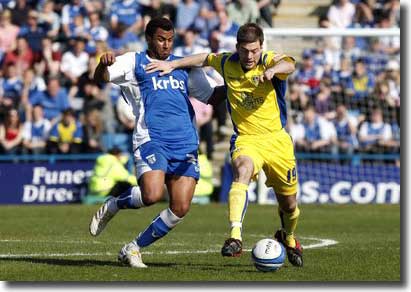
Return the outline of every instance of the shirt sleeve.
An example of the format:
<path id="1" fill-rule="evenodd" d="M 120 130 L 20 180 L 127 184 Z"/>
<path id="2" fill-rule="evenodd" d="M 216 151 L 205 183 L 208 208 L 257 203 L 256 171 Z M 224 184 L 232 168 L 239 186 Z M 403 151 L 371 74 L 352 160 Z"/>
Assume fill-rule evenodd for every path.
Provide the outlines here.
<path id="1" fill-rule="evenodd" d="M 211 85 L 204 72 L 201 68 L 195 68 L 190 70 L 189 74 L 188 85 L 189 94 L 190 96 L 195 98 L 204 103 L 207 103 L 208 100 L 211 96 L 215 88 Z"/>
<path id="2" fill-rule="evenodd" d="M 224 56 L 229 54 L 231 53 L 220 53 L 218 54 L 214 53 L 210 53 L 207 57 L 207 64 L 212 67 L 223 76 L 222 68 L 222 64 L 221 63 Z"/>
<path id="3" fill-rule="evenodd" d="M 116 62 L 107 68 L 109 73 L 109 80 L 113 83 L 119 85 L 129 82 L 135 79 L 134 73 L 135 65 L 135 52 L 129 52 L 116 57 Z"/>
<path id="4" fill-rule="evenodd" d="M 283 60 L 291 63 L 293 64 L 297 63 L 293 57 L 283 54 L 279 54 L 272 51 L 266 51 L 268 52 L 263 52 L 262 57 L 263 64 L 268 68 L 274 67 L 276 64 Z M 291 73 L 285 73 L 281 74 L 276 74 L 277 77 L 282 80 L 285 80 Z"/>

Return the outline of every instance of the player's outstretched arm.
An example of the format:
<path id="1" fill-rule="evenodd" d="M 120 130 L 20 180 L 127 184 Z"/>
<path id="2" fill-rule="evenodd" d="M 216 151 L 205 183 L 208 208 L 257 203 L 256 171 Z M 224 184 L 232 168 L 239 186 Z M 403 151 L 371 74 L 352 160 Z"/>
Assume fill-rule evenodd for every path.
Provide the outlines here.
<path id="1" fill-rule="evenodd" d="M 107 67 L 115 63 L 115 56 L 113 52 L 107 52 L 100 57 L 100 61 L 96 68 L 96 69 L 94 73 L 94 80 L 98 83 L 106 83 L 110 81 L 110 76 Z"/>
<path id="2" fill-rule="evenodd" d="M 166 61 L 154 60 L 146 66 L 146 73 L 152 73 L 160 70 L 160 76 L 166 75 L 175 69 L 187 67 L 200 67 L 207 66 L 207 59 L 208 53 L 200 53 L 202 54 L 197 54 L 189 56 L 179 59 L 171 61 Z"/>

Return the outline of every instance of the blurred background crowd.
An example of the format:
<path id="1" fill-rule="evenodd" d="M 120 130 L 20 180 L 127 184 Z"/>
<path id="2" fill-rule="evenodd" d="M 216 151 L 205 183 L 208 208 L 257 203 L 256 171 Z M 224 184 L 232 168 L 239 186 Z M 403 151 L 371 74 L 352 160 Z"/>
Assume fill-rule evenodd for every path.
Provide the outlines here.
<path id="1" fill-rule="evenodd" d="M 97 153 L 107 150 L 113 142 L 128 151 L 135 119 L 116 86 L 96 84 L 93 80 L 93 73 L 101 54 L 108 50 L 121 54 L 128 51 L 145 49 L 144 26 L 152 17 L 165 16 L 171 19 L 176 26 L 175 54 L 183 56 L 196 53 L 234 51 L 238 27 L 249 21 L 260 23 L 263 27 L 276 27 L 276 18 L 288 0 L 171 0 L 167 1 L 153 0 L 113 0 L 109 1 L 85 0 L 58 1 L 42 0 L 0 0 L 0 154 L 39 153 Z M 297 70 L 289 79 L 288 91 L 289 113 L 288 129 L 299 152 L 353 153 L 398 153 L 400 148 L 400 38 L 388 36 L 371 38 L 351 37 L 318 38 L 313 46 L 307 46 L 296 56 Z M 338 0 L 326 2 L 327 6 L 318 17 L 318 27 L 327 28 L 391 28 L 400 26 L 400 0 Z M 215 146 L 222 141 L 227 141 L 233 130 L 224 104 L 215 109 L 192 100 L 197 116 L 203 151 L 209 160 L 213 159 Z M 210 82 L 216 85 L 224 84 L 220 75 L 212 69 L 206 69 Z"/>

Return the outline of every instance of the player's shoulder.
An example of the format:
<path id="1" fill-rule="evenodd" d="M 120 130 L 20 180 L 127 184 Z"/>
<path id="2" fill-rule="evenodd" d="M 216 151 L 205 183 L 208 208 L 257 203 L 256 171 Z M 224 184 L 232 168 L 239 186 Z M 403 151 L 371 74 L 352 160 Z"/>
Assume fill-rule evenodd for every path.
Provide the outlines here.
<path id="1" fill-rule="evenodd" d="M 126 61 L 130 60 L 130 61 L 134 62 L 136 56 L 142 56 L 141 52 L 130 51 L 123 54 L 117 56 L 116 59 L 118 60 L 122 60 Z"/>
<path id="2" fill-rule="evenodd" d="M 219 52 L 215 53 L 209 53 L 208 57 L 210 58 L 217 59 L 225 59 L 230 60 L 228 59 L 233 58 L 234 61 L 237 57 L 235 56 L 239 55 L 237 53 L 229 52 Z"/>

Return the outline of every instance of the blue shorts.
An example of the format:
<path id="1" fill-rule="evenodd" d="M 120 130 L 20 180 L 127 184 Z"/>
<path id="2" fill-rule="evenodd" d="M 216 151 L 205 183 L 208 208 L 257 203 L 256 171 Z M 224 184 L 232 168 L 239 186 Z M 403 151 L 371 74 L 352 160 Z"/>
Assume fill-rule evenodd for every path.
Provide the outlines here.
<path id="1" fill-rule="evenodd" d="M 199 179 L 200 171 L 198 161 L 198 145 L 168 145 L 154 141 L 150 141 L 143 144 L 136 149 L 134 155 L 138 179 L 145 172 L 153 170 L 161 170 L 168 174 L 173 175 L 193 177 L 197 180 Z"/>

